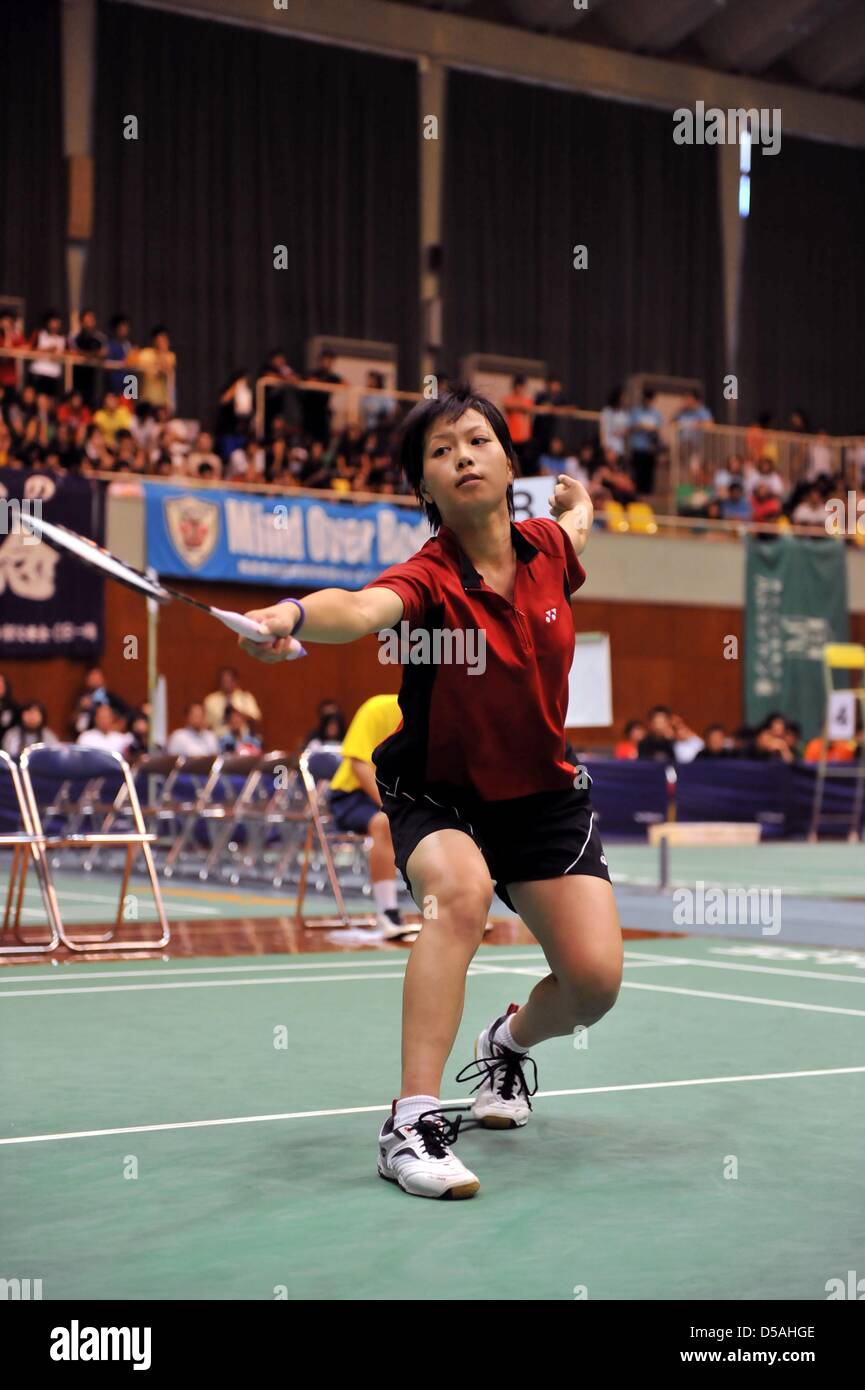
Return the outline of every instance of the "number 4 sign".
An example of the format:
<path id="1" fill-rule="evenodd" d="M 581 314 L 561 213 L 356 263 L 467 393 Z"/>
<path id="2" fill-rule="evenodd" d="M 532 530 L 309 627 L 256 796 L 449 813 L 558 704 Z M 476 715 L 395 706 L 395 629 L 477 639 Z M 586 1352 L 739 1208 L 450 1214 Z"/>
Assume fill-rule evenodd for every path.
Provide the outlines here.
<path id="1" fill-rule="evenodd" d="M 839 690 L 831 693 L 829 698 L 828 715 L 828 735 L 830 740 L 849 740 L 855 737 L 856 725 L 856 693 L 850 690 L 844 691 Z"/>

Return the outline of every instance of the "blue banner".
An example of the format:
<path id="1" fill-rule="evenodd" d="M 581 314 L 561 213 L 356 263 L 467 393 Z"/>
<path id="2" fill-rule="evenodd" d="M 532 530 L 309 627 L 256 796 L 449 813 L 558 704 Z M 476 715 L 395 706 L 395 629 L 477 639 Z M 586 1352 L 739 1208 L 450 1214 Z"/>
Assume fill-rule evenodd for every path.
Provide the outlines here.
<path id="1" fill-rule="evenodd" d="M 279 494 L 249 493 L 186 488 L 145 482 L 147 533 L 147 561 L 161 576 L 291 586 L 360 588 L 389 566 L 408 559 L 431 535 L 425 519 L 413 509 L 382 503 L 360 504 Z"/>

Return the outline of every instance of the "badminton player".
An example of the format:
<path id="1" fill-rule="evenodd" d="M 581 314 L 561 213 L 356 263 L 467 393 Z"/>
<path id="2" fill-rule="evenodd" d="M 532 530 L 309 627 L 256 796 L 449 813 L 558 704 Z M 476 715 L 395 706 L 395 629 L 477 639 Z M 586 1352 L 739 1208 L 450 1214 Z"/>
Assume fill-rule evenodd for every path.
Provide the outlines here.
<path id="1" fill-rule="evenodd" d="M 296 651 L 301 627 L 304 642 L 343 643 L 398 626 L 483 637 L 484 664 L 405 665 L 399 700 L 403 723 L 373 754 L 397 863 L 426 922 L 409 957 L 404 986 L 401 1092 L 378 1138 L 378 1172 L 414 1196 L 464 1198 L 475 1194 L 480 1182 L 453 1151 L 459 1128 L 440 1108 L 441 1078 L 461 1021 L 467 970 L 480 942 L 494 891 L 520 915 L 543 948 L 550 970 L 520 1007 L 513 1004 L 479 1030 L 474 1057 L 457 1079 L 475 1080 L 473 1116 L 488 1128 L 523 1126 L 529 1119 L 537 1072 L 530 1052 L 542 1042 L 596 1023 L 614 1004 L 621 980 L 622 940 L 605 856 L 592 811 L 586 775 L 566 760 L 564 731 L 574 639 L 570 599 L 586 579 L 579 557 L 591 528 L 592 504 L 580 482 L 560 474 L 550 501 L 551 517 L 513 523 L 515 455 L 504 418 L 489 400 L 462 389 L 413 407 L 401 432 L 400 463 L 429 520 L 433 536 L 412 558 L 386 570 L 361 592 L 328 589 L 247 614 L 273 634 L 266 647 L 243 641 L 246 652 L 264 661 L 287 659 Z"/>

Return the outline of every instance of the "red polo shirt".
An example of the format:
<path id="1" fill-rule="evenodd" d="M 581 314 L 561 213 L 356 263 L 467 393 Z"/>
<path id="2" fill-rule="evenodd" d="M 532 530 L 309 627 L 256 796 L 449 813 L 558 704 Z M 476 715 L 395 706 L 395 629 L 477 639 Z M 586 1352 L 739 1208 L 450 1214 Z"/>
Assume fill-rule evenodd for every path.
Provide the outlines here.
<path id="1" fill-rule="evenodd" d="M 512 603 L 486 585 L 448 527 L 444 527 L 407 561 L 389 568 L 367 586 L 391 588 L 404 602 L 403 620 L 413 636 L 425 630 L 432 659 L 420 665 L 405 660 L 400 695 L 402 726 L 375 750 L 373 757 L 380 786 L 398 795 L 441 786 L 470 789 L 484 800 L 500 800 L 571 787 L 574 768 L 564 758 L 564 727 L 568 702 L 568 678 L 574 651 L 574 633 L 569 596 L 583 584 L 586 575 L 564 530 L 551 519 L 532 519 L 512 524 L 511 535 L 518 562 Z M 436 631 L 475 633 L 463 661 L 436 660 Z M 448 655 L 448 644 L 441 644 L 439 655 Z"/>

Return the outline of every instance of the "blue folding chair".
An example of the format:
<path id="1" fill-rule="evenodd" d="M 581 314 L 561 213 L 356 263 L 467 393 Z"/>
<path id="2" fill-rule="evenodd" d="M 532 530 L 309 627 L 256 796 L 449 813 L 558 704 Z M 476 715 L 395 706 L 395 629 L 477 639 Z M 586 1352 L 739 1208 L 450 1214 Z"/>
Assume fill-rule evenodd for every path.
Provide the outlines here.
<path id="1" fill-rule="evenodd" d="M 160 949 L 168 943 L 170 935 L 151 847 L 157 836 L 147 832 L 130 767 L 119 753 L 63 744 L 54 746 L 38 744 L 25 750 L 20 759 L 20 783 L 30 831 L 39 839 L 39 853 L 33 857 L 42 865 L 41 878 L 50 927 L 68 950 L 79 952 Z M 96 845 L 117 847 L 125 850 L 125 860 L 115 921 L 109 932 L 73 939 L 64 927 L 57 893 L 47 860 L 40 850 L 92 850 Z M 54 810 L 56 820 L 57 790 L 63 784 L 81 786 L 98 779 L 115 780 L 120 775 L 126 791 L 125 801 L 135 829 L 109 832 L 91 828 L 70 833 L 61 827 L 43 829 L 44 809 Z M 159 938 L 142 940 L 118 939 L 116 933 L 122 924 L 130 876 L 135 858 L 140 851 L 144 858 L 160 931 Z"/>

